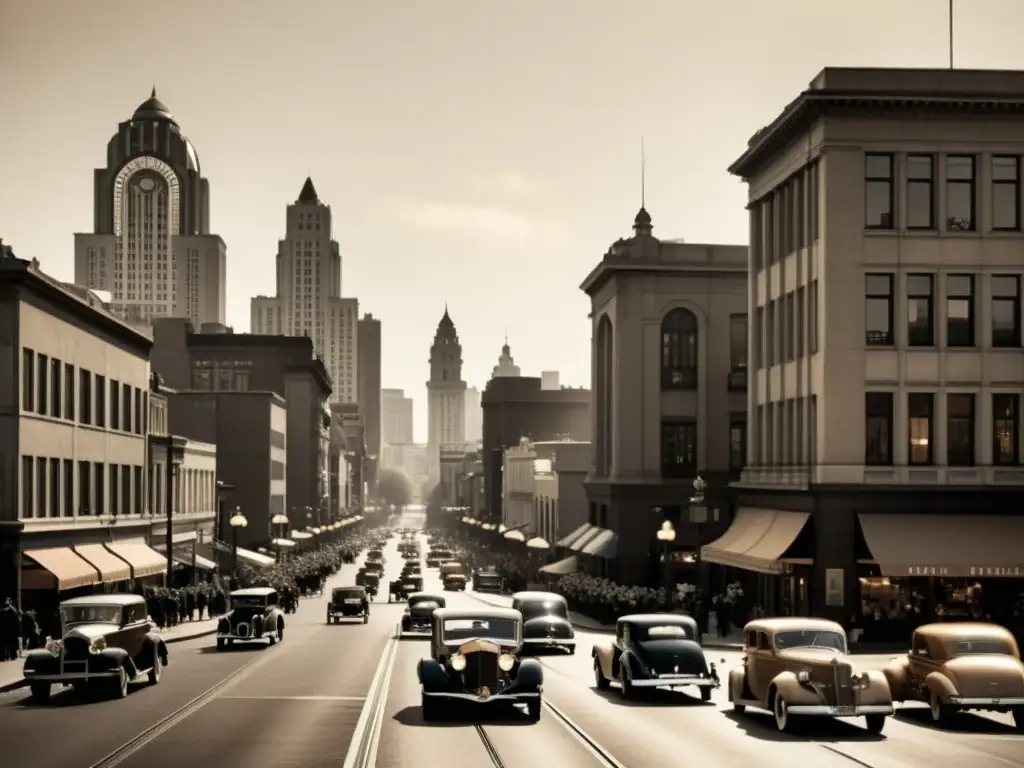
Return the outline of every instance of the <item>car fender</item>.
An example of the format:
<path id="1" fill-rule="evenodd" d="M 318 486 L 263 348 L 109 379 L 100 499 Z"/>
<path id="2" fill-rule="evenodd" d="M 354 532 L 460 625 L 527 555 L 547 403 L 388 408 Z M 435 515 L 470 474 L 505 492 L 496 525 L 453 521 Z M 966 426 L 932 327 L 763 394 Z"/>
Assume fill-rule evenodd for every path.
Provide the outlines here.
<path id="1" fill-rule="evenodd" d="M 120 667 L 124 667 L 129 676 L 134 678 L 138 673 L 138 669 L 133 660 L 123 648 L 106 648 L 98 654 L 108 661 L 111 669 L 115 669 Z"/>
<path id="2" fill-rule="evenodd" d="M 938 671 L 933 671 L 924 678 L 924 687 L 931 693 L 937 694 L 941 701 L 946 701 L 950 697 L 958 695 L 956 687 L 949 677 Z"/>
<path id="3" fill-rule="evenodd" d="M 434 659 L 423 658 L 418 664 L 417 671 L 418 680 L 425 690 L 434 690 L 443 689 L 447 686 L 448 676 L 444 667 Z"/>
<path id="4" fill-rule="evenodd" d="M 23 667 L 26 670 L 40 671 L 59 666 L 59 659 L 49 651 L 44 649 L 37 649 L 31 651 L 26 655 Z"/>
<path id="5" fill-rule="evenodd" d="M 883 670 L 883 673 L 891 692 L 892 696 L 895 701 L 905 701 L 912 698 L 909 680 L 909 671 L 906 659 L 897 658 L 890 661 Z"/>
<path id="6" fill-rule="evenodd" d="M 862 704 L 892 704 L 894 700 L 891 686 L 887 677 L 883 671 L 879 670 L 870 670 L 863 673 L 867 678 L 869 683 L 867 688 L 863 689 L 860 693 L 860 700 Z"/>
<path id="7" fill-rule="evenodd" d="M 624 650 L 619 658 L 619 667 L 626 663 L 631 679 L 643 679 L 648 677 L 646 668 L 633 652 L 629 650 Z"/>
<path id="8" fill-rule="evenodd" d="M 770 684 L 770 689 L 774 689 L 777 694 L 781 694 L 789 704 L 818 704 L 821 698 L 817 691 L 801 684 L 797 679 L 795 671 L 786 670 L 777 675 Z"/>
<path id="9" fill-rule="evenodd" d="M 543 668 L 537 659 L 525 659 L 520 662 L 515 681 L 516 687 L 529 688 L 540 688 L 543 683 Z"/>
<path id="10" fill-rule="evenodd" d="M 154 632 L 151 632 L 146 635 L 146 647 L 155 650 L 160 659 L 163 666 L 168 666 L 168 651 L 164 640 Z"/>
<path id="11" fill-rule="evenodd" d="M 743 700 L 743 692 L 745 676 L 745 667 L 737 667 L 729 670 L 728 685 L 729 701 L 735 702 Z"/>
<path id="12" fill-rule="evenodd" d="M 603 644 L 594 644 L 592 652 L 592 656 L 600 666 L 602 673 L 606 679 L 614 679 L 615 676 L 612 661 L 612 648 L 610 644 L 607 643 Z"/>

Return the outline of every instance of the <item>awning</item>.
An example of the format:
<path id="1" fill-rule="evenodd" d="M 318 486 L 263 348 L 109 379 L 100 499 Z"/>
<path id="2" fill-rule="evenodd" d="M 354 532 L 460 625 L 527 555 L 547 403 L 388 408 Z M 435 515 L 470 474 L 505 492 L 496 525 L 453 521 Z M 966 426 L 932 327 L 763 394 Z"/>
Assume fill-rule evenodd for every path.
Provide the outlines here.
<path id="1" fill-rule="evenodd" d="M 578 568 L 578 560 L 576 555 L 572 555 L 555 562 L 539 568 L 539 572 L 551 575 L 563 576 L 576 573 Z"/>
<path id="2" fill-rule="evenodd" d="M 289 539 L 278 538 L 272 540 L 271 544 L 277 547 L 284 548 L 294 548 L 296 545 L 296 541 Z"/>
<path id="3" fill-rule="evenodd" d="M 991 515 L 883 514 L 863 513 L 858 515 L 865 541 L 883 575 L 892 577 L 909 576 L 966 577 L 1011 577 L 1024 576 L 1024 518 Z"/>
<path id="4" fill-rule="evenodd" d="M 590 555 L 600 557 L 606 559 L 615 559 L 617 552 L 618 535 L 610 529 L 598 529 L 601 531 L 597 535 L 590 539 L 588 543 L 582 548 L 582 554 Z"/>
<path id="5" fill-rule="evenodd" d="M 131 579 L 131 569 L 128 563 L 122 560 L 110 552 L 101 543 L 80 545 L 74 548 L 76 553 L 94 567 L 99 572 L 103 583 L 112 583 Z"/>
<path id="6" fill-rule="evenodd" d="M 556 546 L 571 548 L 572 544 L 579 538 L 592 528 L 593 526 L 588 523 L 584 523 L 566 536 L 556 542 Z"/>
<path id="7" fill-rule="evenodd" d="M 302 531 L 294 530 L 290 534 L 292 539 L 299 540 L 307 540 L 313 538 L 313 534 Z"/>
<path id="8" fill-rule="evenodd" d="M 808 513 L 749 507 L 739 509 L 732 524 L 723 536 L 714 542 L 701 548 L 701 558 L 706 561 L 767 574 L 778 574 L 784 572 L 785 566 L 784 554 L 797 538 L 809 519 Z"/>
<path id="9" fill-rule="evenodd" d="M 165 573 L 167 568 L 166 561 L 166 556 L 158 552 L 141 542 L 111 542 L 105 544 L 106 548 L 130 565 L 133 579 L 141 579 L 146 577 Z"/>
<path id="10" fill-rule="evenodd" d="M 568 548 L 575 552 L 582 552 L 584 548 L 600 534 L 604 529 L 591 525 L 585 532 L 574 540 Z"/>
<path id="11" fill-rule="evenodd" d="M 195 567 L 200 570 L 212 571 L 216 571 L 216 564 L 212 561 L 196 553 L 195 556 Z M 172 555 L 175 562 L 192 568 L 193 563 L 191 556 L 182 553 Z"/>
<path id="12" fill-rule="evenodd" d="M 56 589 L 61 591 L 100 583 L 100 578 L 97 569 L 70 548 L 62 547 L 23 551 L 23 555 L 41 567 L 37 568 L 24 568 L 22 572 L 22 588 L 27 589 Z"/>
<path id="13" fill-rule="evenodd" d="M 258 567 L 271 567 L 276 563 L 275 558 L 246 549 L 238 546 L 237 553 L 239 559 L 251 565 Z"/>

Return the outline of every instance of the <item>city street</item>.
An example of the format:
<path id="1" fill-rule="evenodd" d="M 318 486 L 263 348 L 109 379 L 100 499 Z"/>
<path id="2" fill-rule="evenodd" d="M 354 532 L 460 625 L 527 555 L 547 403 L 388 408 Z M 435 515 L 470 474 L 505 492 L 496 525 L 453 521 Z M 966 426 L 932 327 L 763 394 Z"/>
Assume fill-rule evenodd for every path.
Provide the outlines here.
<path id="1" fill-rule="evenodd" d="M 609 636 L 579 631 L 577 655 L 544 655 L 546 704 L 540 723 L 528 724 L 523 714 L 507 710 L 427 724 L 421 718 L 416 663 L 429 650 L 425 641 L 392 639 L 403 608 L 381 596 L 374 605 L 370 623 L 333 626 L 324 624 L 325 598 L 306 599 L 289 622 L 286 640 L 277 647 L 216 653 L 212 636 L 171 646 L 171 663 L 158 687 L 135 690 L 126 701 L 85 702 L 68 693 L 57 696 L 48 708 L 30 705 L 23 690 L 0 696 L 0 734 L 5 766 L 92 766 L 127 742 L 138 748 L 103 764 L 158 768 L 177 766 L 321 765 L 444 768 L 457 765 L 520 768 L 623 766 L 752 765 L 774 768 L 812 765 L 816 768 L 906 768 L 917 767 L 1024 768 L 1024 739 L 1012 732 L 1007 716 L 964 716 L 954 733 L 933 730 L 922 707 L 908 707 L 887 723 L 883 736 L 869 736 L 859 722 L 825 721 L 802 737 L 779 736 L 767 714 L 733 715 L 721 689 L 708 705 L 683 693 L 656 692 L 646 700 L 624 703 L 615 686 L 603 693 L 594 688 L 590 650 Z M 469 607 L 508 599 L 448 593 L 450 606 Z M 708 655 L 725 672 L 741 658 L 735 651 L 709 650 Z M 393 543 L 387 550 L 389 576 L 395 577 L 401 560 Z M 858 656 L 863 668 L 880 668 L 888 656 Z M 356 566 L 345 566 L 333 584 L 351 582 Z M 433 571 L 425 573 L 427 590 L 440 589 Z"/>

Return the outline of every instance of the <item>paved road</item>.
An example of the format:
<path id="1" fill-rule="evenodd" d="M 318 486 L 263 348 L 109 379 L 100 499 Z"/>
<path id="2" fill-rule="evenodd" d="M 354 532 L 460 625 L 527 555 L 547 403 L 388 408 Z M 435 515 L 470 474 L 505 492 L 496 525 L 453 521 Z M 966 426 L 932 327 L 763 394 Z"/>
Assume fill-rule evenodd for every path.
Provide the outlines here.
<path id="1" fill-rule="evenodd" d="M 453 766 L 523 768 L 618 766 L 628 768 L 678 766 L 683 763 L 721 765 L 748 764 L 769 768 L 809 765 L 815 768 L 916 768 L 920 767 L 1024 768 L 1024 738 L 1011 731 L 1008 718 L 965 716 L 955 732 L 938 731 L 927 725 L 925 709 L 911 708 L 888 722 L 883 737 L 870 736 L 857 722 L 828 722 L 799 738 L 777 735 L 767 715 L 733 716 L 721 690 L 708 705 L 685 694 L 659 692 L 644 701 L 624 703 L 615 689 L 599 693 L 593 685 L 589 648 L 608 637 L 580 631 L 576 656 L 546 656 L 545 708 L 540 723 L 531 725 L 516 711 L 496 712 L 481 721 L 470 717 L 427 725 L 421 718 L 415 664 L 428 650 L 423 641 L 398 641 L 392 638 L 402 607 L 378 602 L 368 625 L 328 626 L 323 622 L 324 600 L 304 600 L 282 644 L 267 650 L 211 653 L 212 637 L 172 647 L 172 663 L 158 688 L 141 688 L 125 701 L 82 703 L 63 693 L 47 709 L 25 705 L 23 692 L 0 697 L 0 740 L 5 768 L 60 766 L 89 768 L 110 751 L 135 738 L 238 670 L 239 675 L 201 701 L 201 707 L 173 721 L 117 764 L 134 768 L 188 765 L 250 768 L 254 765 L 449 768 Z M 739 659 L 735 653 L 714 651 L 709 655 L 726 670 Z M 480 605 L 477 596 L 449 595 L 452 606 Z M 888 658 L 857 657 L 861 664 L 878 667 Z M 401 562 L 391 545 L 389 572 Z M 347 567 L 337 581 L 350 581 L 353 567 Z M 435 577 L 428 573 L 427 588 L 439 588 Z"/>

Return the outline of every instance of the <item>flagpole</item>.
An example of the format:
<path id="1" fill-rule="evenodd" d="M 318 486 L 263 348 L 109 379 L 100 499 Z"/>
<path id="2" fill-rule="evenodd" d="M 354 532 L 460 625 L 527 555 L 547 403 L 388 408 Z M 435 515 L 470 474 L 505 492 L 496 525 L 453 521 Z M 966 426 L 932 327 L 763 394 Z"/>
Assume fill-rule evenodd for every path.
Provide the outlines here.
<path id="1" fill-rule="evenodd" d="M 949 0 L 948 7 L 948 22 L 949 26 L 948 31 L 949 61 L 949 68 L 954 70 L 954 0 Z"/>

